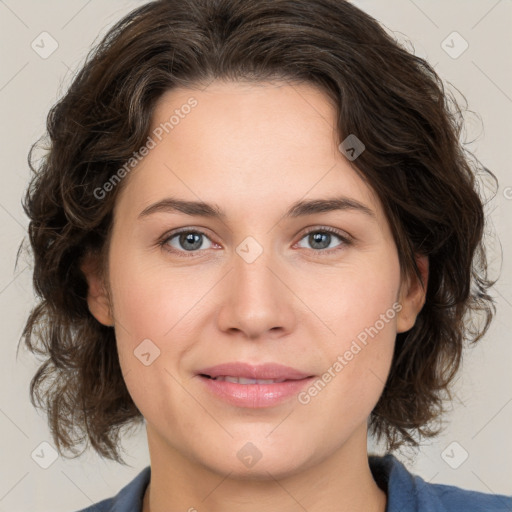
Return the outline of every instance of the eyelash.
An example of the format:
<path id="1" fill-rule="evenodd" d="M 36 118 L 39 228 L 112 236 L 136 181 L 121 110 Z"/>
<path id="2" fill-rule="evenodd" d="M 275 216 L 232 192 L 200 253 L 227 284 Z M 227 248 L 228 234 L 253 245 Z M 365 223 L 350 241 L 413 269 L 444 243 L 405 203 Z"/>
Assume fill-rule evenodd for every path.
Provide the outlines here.
<path id="1" fill-rule="evenodd" d="M 326 233 L 336 235 L 343 243 L 339 247 L 328 249 L 308 249 L 322 256 L 327 256 L 337 252 L 348 246 L 352 245 L 353 239 L 337 229 L 328 227 L 314 227 L 303 234 L 299 240 L 299 242 L 312 233 Z M 190 251 L 178 250 L 169 248 L 168 243 L 170 240 L 183 233 L 192 234 L 190 233 L 202 235 L 209 238 L 205 232 L 188 228 L 184 228 L 164 235 L 163 239 L 158 242 L 158 245 L 165 250 L 170 253 L 178 255 L 180 257 L 193 257 L 201 250 Z"/>

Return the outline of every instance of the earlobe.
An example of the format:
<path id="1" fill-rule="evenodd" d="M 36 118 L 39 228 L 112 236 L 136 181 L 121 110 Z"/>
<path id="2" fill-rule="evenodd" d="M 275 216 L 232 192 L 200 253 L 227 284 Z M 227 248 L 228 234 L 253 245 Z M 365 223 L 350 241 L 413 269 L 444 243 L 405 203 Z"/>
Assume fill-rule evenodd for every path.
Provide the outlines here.
<path id="1" fill-rule="evenodd" d="M 88 257 L 80 266 L 88 284 L 87 302 L 90 311 L 97 321 L 106 326 L 113 326 L 114 324 L 109 295 L 102 279 L 100 278 L 98 270 L 91 257 Z"/>
<path id="2" fill-rule="evenodd" d="M 420 255 L 416 255 L 416 263 L 422 277 L 423 287 L 416 276 L 408 280 L 401 288 L 399 301 L 402 307 L 397 316 L 397 333 L 405 332 L 411 329 L 415 324 L 417 316 L 425 303 L 427 290 L 429 271 L 429 265 L 428 256 Z"/>

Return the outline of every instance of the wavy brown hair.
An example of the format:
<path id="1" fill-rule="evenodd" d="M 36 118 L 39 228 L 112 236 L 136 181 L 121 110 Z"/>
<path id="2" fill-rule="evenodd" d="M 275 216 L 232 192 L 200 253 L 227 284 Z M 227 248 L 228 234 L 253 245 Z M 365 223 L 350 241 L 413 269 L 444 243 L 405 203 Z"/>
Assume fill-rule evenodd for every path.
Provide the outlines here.
<path id="1" fill-rule="evenodd" d="M 158 0 L 136 9 L 114 25 L 88 56 L 65 95 L 51 108 L 47 120 L 48 148 L 36 166 L 33 162 L 34 143 L 27 158 L 34 173 L 22 204 L 30 220 L 29 236 L 34 262 L 33 285 L 40 300 L 29 315 L 22 336 L 27 348 L 43 358 L 30 386 L 31 402 L 47 412 L 50 429 L 60 454 L 67 450 L 76 456 L 77 444 L 88 441 L 101 456 L 124 463 L 118 449 L 121 429 L 141 422 L 142 416 L 129 395 L 119 365 L 114 329 L 100 324 L 87 309 L 87 282 L 79 267 L 86 255 L 95 255 L 99 271 L 105 269 L 114 203 L 128 176 L 99 200 L 97 192 L 147 140 L 155 102 L 168 90 L 178 86 L 196 88 L 204 86 L 215 80 L 284 81 L 317 85 L 335 105 L 339 141 L 354 133 L 367 147 L 352 165 L 381 201 L 398 249 L 402 277 L 421 277 L 414 258 L 415 252 L 430 257 L 426 301 L 412 329 L 397 336 L 390 374 L 382 394 L 369 419 L 370 432 L 386 440 L 390 452 L 403 444 L 418 445 L 417 436 L 436 436 L 446 400 L 451 398 L 449 386 L 459 367 L 465 342 L 475 343 L 485 334 L 496 310 L 488 289 L 496 282 L 488 280 L 484 235 L 484 200 L 479 194 L 476 170 L 480 165 L 459 139 L 463 125 L 462 109 L 431 66 L 402 46 L 371 17 L 345 0 Z M 483 168 L 484 174 L 497 182 L 494 174 Z"/>

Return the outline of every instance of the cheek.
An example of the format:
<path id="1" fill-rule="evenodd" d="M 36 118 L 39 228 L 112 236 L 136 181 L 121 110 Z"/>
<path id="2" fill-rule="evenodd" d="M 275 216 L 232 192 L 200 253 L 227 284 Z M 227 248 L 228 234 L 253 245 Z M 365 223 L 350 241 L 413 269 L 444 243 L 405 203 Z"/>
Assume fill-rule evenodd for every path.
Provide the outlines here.
<path id="1" fill-rule="evenodd" d="M 330 269 L 325 273 L 317 273 L 309 280 L 309 285 L 302 291 L 312 309 L 331 330 L 331 335 L 325 338 L 331 341 L 332 346 L 343 347 L 349 339 L 355 338 L 367 328 L 375 327 L 386 337 L 385 331 L 392 331 L 396 323 L 397 310 L 401 309 L 397 302 L 400 280 L 399 261 L 391 246 L 389 250 L 364 258 L 356 257 L 342 267 Z"/>
<path id="2" fill-rule="evenodd" d="M 322 349 L 325 366 L 319 378 L 299 399 L 303 404 L 310 404 L 318 414 L 325 416 L 324 424 L 327 431 L 348 421 L 356 425 L 366 419 L 377 402 L 383 390 L 391 364 L 396 336 L 396 320 L 401 307 L 396 301 L 400 278 L 398 261 L 391 251 L 388 258 L 365 265 L 359 264 L 339 270 L 318 283 L 315 294 L 317 308 L 315 312 L 332 332 L 323 338 Z M 326 408 L 320 404 L 333 404 Z"/>
<path id="3" fill-rule="evenodd" d="M 308 416 L 318 418 L 320 428 L 319 437 L 327 439 L 342 440 L 367 420 L 371 412 L 377 403 L 383 391 L 391 365 L 396 335 L 396 311 L 391 308 L 383 315 L 384 321 L 379 316 L 382 309 L 376 305 L 367 305 L 367 310 L 356 319 L 352 317 L 350 325 L 338 324 L 336 340 L 325 346 L 324 359 L 326 363 L 322 372 L 315 381 L 298 396 L 298 402 L 309 408 Z"/>
<path id="4" fill-rule="evenodd" d="M 111 283 L 113 291 L 114 312 L 117 320 L 135 340 L 143 338 L 167 339 L 174 330 L 182 330 L 193 325 L 201 308 L 201 298 L 212 288 L 214 281 L 208 272 L 184 267 L 170 270 L 164 259 L 156 263 L 151 263 L 152 259 L 136 253 L 117 258 L 119 262 L 111 273 Z"/>
<path id="5" fill-rule="evenodd" d="M 120 364 L 129 393 L 144 417 L 149 418 L 159 417 L 164 410 L 186 410 L 190 397 L 176 383 L 176 379 L 180 380 L 178 366 L 187 348 L 189 339 L 183 333 L 192 332 L 201 310 L 200 298 L 207 290 L 188 276 L 171 273 L 160 265 L 150 265 L 134 256 L 125 255 L 117 260 L 119 262 L 111 272 L 111 279 L 116 325 L 116 338 Z M 166 428 L 172 428 L 170 423 Z"/>
<path id="6" fill-rule="evenodd" d="M 188 396 L 172 377 L 180 380 L 180 367 L 187 353 L 193 346 L 201 319 L 207 314 L 208 294 L 218 280 L 218 276 L 212 276 L 209 270 L 200 271 L 187 268 L 169 270 L 169 266 L 164 263 L 148 263 L 141 257 L 124 255 L 116 260 L 120 263 L 112 267 L 111 280 L 116 324 L 116 339 L 120 363 L 130 395 L 143 415 L 151 418 L 167 407 L 174 409 L 186 408 Z"/>

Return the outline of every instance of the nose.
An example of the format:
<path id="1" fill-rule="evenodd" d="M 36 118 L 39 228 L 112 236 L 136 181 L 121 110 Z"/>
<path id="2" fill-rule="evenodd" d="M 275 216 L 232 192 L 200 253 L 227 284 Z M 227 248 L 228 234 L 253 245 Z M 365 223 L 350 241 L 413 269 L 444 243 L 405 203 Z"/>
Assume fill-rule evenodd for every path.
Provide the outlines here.
<path id="1" fill-rule="evenodd" d="M 233 253 L 233 268 L 227 277 L 223 292 L 223 298 L 218 317 L 218 325 L 221 330 L 231 335 L 235 333 L 249 339 L 277 338 L 285 335 L 294 329 L 296 318 L 293 305 L 297 300 L 290 288 L 291 274 L 287 271 L 285 265 L 278 262 L 269 249 L 265 249 L 254 261 L 247 257 L 242 246 L 240 252 Z M 254 251 L 254 246 L 249 249 Z"/>

